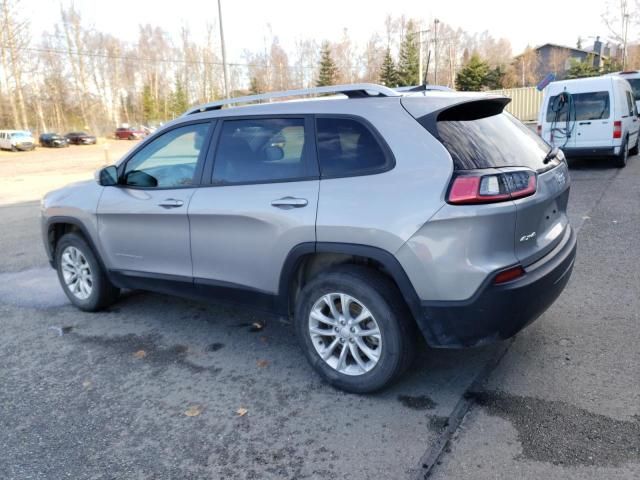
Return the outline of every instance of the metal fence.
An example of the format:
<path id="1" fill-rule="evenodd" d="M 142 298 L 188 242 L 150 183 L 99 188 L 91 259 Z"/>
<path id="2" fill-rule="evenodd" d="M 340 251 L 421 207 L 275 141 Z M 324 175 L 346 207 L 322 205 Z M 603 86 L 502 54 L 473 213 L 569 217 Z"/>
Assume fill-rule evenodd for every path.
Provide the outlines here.
<path id="1" fill-rule="evenodd" d="M 523 122 L 532 122 L 537 121 L 539 112 L 543 98 L 543 92 L 538 91 L 536 87 L 525 87 L 521 88 L 504 89 L 488 91 L 490 93 L 509 97 L 513 100 L 507 105 L 506 110 Z"/>

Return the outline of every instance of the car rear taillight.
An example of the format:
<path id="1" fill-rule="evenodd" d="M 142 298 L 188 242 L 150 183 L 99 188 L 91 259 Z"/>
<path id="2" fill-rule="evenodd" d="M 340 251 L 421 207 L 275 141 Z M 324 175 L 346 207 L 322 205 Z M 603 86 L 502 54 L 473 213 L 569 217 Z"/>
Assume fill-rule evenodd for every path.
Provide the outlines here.
<path id="1" fill-rule="evenodd" d="M 486 174 L 473 172 L 458 174 L 452 181 L 447 200 L 449 203 L 458 205 L 492 203 L 525 197 L 534 194 L 537 188 L 537 178 L 536 173 L 530 170 L 523 170 L 494 174 Z"/>
<path id="2" fill-rule="evenodd" d="M 509 282 L 523 276 L 525 272 L 522 266 L 519 265 L 514 267 L 504 270 L 496 275 L 494 279 L 494 284 L 501 284 Z"/>
<path id="3" fill-rule="evenodd" d="M 622 137 L 622 122 L 620 121 L 614 121 L 614 125 L 613 136 L 614 139 L 618 139 Z"/>

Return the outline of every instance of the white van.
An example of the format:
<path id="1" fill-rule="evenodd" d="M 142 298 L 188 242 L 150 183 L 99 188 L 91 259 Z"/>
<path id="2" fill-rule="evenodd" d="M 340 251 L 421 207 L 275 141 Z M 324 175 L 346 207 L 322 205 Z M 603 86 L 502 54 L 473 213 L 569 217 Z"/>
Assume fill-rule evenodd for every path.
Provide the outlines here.
<path id="1" fill-rule="evenodd" d="M 603 76 L 553 82 L 546 87 L 538 124 L 538 131 L 542 138 L 554 146 L 561 148 L 567 158 L 584 157 L 613 157 L 617 167 L 625 167 L 629 153 L 634 155 L 638 153 L 640 122 L 632 88 L 628 81 L 618 76 Z"/>
<path id="2" fill-rule="evenodd" d="M 625 71 L 609 74 L 618 76 L 627 80 L 630 84 L 635 97 L 636 106 L 640 112 L 640 71 L 634 70 L 630 71 Z"/>
<path id="3" fill-rule="evenodd" d="M 16 151 L 19 150 L 34 150 L 36 145 L 33 137 L 31 133 L 26 131 L 12 130 L 0 130 L 0 149 Z"/>

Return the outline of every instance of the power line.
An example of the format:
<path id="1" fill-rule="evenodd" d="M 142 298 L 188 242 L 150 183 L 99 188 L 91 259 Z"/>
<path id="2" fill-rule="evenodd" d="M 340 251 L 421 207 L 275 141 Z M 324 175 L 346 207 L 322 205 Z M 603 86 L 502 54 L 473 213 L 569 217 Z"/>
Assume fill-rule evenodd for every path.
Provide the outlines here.
<path id="1" fill-rule="evenodd" d="M 113 59 L 119 60 L 136 61 L 144 63 L 155 63 L 178 64 L 194 65 L 215 66 L 223 66 L 223 62 L 196 60 L 191 60 L 171 58 L 172 59 L 160 58 L 155 59 L 150 58 L 112 54 L 62 50 L 49 48 L 27 47 L 22 47 L 18 50 L 23 51 L 42 53 L 51 53 L 65 56 L 72 55 L 83 57 Z M 229 66 L 238 67 L 265 68 L 269 65 L 262 64 L 240 63 L 228 63 Z M 287 65 L 286 67 L 290 69 L 314 69 L 317 67 L 311 66 L 303 66 Z M 10 48 L 6 45 L 2 45 L 1 48 Z"/>

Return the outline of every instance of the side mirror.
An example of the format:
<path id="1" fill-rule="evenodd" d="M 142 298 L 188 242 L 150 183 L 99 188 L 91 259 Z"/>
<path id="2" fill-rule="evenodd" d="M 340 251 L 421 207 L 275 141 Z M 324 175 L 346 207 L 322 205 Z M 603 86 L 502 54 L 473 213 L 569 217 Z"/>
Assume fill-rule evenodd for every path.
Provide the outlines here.
<path id="1" fill-rule="evenodd" d="M 108 166 L 99 170 L 96 174 L 96 179 L 98 183 L 102 186 L 113 186 L 118 184 L 118 174 L 116 166 Z"/>
<path id="2" fill-rule="evenodd" d="M 156 178 L 143 171 L 133 170 L 125 174 L 124 180 L 124 184 L 128 186 L 143 187 L 157 187 L 158 183 Z"/>

